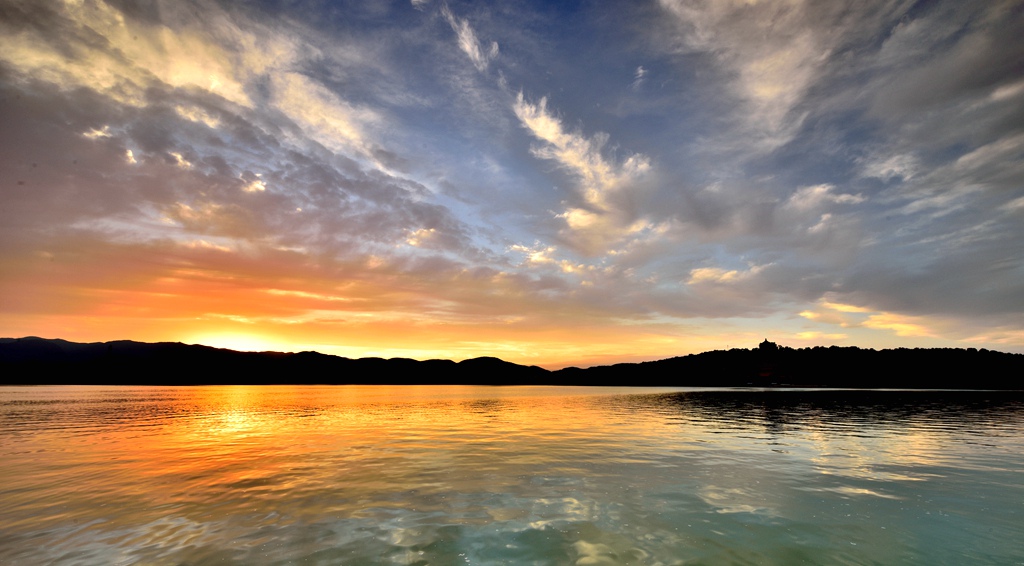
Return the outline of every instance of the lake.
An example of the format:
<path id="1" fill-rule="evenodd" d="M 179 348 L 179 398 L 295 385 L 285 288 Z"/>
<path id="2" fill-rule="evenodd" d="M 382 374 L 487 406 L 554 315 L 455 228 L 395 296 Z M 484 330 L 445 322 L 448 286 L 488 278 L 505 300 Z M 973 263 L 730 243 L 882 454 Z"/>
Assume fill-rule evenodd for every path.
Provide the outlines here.
<path id="1" fill-rule="evenodd" d="M 618 388 L 426 386 L 215 386 L 207 387 L 0 387 L 0 564 L 472 564 L 556 565 L 645 564 L 1024 564 L 1024 394 L 1000 392 L 638 389 Z"/>

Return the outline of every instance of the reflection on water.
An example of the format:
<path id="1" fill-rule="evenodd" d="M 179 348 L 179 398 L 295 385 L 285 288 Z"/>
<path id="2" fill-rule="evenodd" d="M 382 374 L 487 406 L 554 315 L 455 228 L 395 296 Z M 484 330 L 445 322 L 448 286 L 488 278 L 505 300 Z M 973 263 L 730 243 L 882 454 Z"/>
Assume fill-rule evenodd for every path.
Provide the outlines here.
<path id="1" fill-rule="evenodd" d="M 1021 394 L 977 392 L 726 391 L 509 387 L 267 387 L 167 388 L 117 387 L 0 387 L 0 563 L 125 564 L 287 563 L 320 564 L 966 564 L 1024 564 L 1024 433 L 1024 398 Z"/>

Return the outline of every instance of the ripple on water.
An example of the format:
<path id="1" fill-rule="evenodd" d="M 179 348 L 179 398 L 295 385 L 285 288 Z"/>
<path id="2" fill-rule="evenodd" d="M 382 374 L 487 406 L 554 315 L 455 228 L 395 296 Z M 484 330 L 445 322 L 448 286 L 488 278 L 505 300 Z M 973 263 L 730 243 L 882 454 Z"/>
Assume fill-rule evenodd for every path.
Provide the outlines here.
<path id="1" fill-rule="evenodd" d="M 1020 396 L 977 393 L 800 391 L 653 391 L 571 388 L 210 387 L 206 388 L 0 388 L 0 563 L 132 564 L 238 564 L 261 563 L 364 564 L 737 564 L 845 563 L 1000 564 L 1024 562 L 1024 552 L 1016 542 L 1024 497 L 1024 408 Z"/>

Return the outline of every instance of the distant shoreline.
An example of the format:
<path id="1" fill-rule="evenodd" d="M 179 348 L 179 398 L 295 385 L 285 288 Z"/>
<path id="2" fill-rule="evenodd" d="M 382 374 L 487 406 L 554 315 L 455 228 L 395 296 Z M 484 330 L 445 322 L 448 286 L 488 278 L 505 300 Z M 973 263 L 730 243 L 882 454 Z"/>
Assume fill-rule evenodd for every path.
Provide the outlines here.
<path id="1" fill-rule="evenodd" d="M 604 386 L 839 388 L 848 389 L 1024 390 L 1024 355 L 972 348 L 894 349 L 877 350 L 835 346 L 795 349 L 765 341 L 758 348 L 719 350 L 654 361 L 554 370 L 516 364 L 488 356 L 460 361 L 368 358 L 353 359 L 316 353 L 245 352 L 179 343 L 147 343 L 128 341 L 81 343 L 35 337 L 0 338 L 0 385 L 165 385 L 292 384 L 327 385 L 353 384 L 410 385 L 559 385 Z"/>

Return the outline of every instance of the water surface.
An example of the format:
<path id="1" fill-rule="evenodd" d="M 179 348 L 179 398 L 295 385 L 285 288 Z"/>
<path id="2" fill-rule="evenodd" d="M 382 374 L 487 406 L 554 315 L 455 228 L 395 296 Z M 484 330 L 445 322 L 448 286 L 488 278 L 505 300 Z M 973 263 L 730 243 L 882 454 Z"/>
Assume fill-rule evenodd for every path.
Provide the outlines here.
<path id="1" fill-rule="evenodd" d="M 692 390 L 526 387 L 229 386 L 223 387 L 0 387 L 0 563 L 9 564 L 824 564 L 1024 564 L 1024 398 L 1019 393 L 965 392 Z"/>

